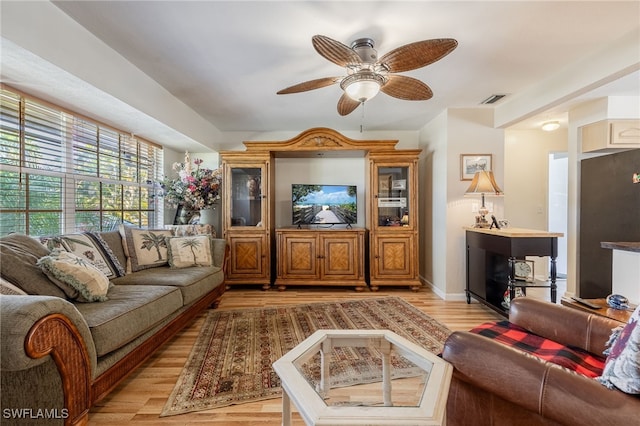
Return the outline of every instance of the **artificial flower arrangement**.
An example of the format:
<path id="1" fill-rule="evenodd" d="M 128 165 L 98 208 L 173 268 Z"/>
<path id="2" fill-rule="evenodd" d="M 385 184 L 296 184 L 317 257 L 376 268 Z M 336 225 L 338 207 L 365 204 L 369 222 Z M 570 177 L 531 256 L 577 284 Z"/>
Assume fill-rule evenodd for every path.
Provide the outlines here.
<path id="1" fill-rule="evenodd" d="M 173 179 L 165 178 L 160 184 L 161 189 L 160 194 L 166 202 L 174 207 L 181 205 L 190 210 L 200 210 L 213 207 L 220 198 L 220 188 L 222 181 L 222 172 L 220 168 L 214 170 L 200 167 L 203 161 L 200 159 L 194 159 L 195 170 L 192 165 L 189 153 L 185 152 L 185 160 L 183 163 L 175 162 L 172 167 L 177 173 L 178 177 Z"/>

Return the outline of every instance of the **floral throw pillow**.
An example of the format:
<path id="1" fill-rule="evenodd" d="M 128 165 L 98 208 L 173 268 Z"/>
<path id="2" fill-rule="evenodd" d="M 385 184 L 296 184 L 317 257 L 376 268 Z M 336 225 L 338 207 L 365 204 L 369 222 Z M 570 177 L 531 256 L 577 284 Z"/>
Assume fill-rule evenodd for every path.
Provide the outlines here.
<path id="1" fill-rule="evenodd" d="M 196 236 L 166 238 L 169 257 L 169 263 L 172 268 L 199 267 L 212 265 L 212 259 L 211 240 L 209 236 L 205 235 L 198 235 Z"/>
<path id="2" fill-rule="evenodd" d="M 608 343 L 609 347 L 605 352 L 607 358 L 602 375 L 596 379 L 609 388 L 616 388 L 626 393 L 633 394 L 640 394 L 640 327 L 638 323 L 640 319 L 640 306 L 638 306 L 633 313 L 628 322 L 625 326 L 614 329 L 610 339 Z"/>
<path id="3" fill-rule="evenodd" d="M 120 231 L 123 238 L 124 251 L 127 256 L 127 272 L 134 272 L 150 268 L 166 265 L 168 262 L 167 244 L 164 238 L 172 236 L 172 231 L 160 229 L 145 229 L 137 228 L 121 225 Z"/>
<path id="4" fill-rule="evenodd" d="M 109 287 L 109 279 L 96 267 L 88 260 L 73 253 L 60 250 L 54 250 L 51 254 L 38 260 L 38 264 L 50 280 L 63 290 L 70 299 L 82 302 L 97 302 L 107 300 L 107 294 Z"/>

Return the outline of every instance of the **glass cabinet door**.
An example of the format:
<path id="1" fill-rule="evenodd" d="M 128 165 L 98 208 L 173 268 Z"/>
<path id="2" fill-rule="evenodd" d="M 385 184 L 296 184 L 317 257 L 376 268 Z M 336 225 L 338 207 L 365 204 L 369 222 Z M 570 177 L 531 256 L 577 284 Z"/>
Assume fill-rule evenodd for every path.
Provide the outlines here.
<path id="1" fill-rule="evenodd" d="M 412 224 L 410 198 L 410 188 L 409 167 L 405 166 L 381 166 L 377 168 L 376 182 L 377 186 L 377 205 L 373 210 L 376 214 L 376 222 L 374 225 L 378 227 L 407 227 Z"/>
<path id="2" fill-rule="evenodd" d="M 230 175 L 231 182 L 228 188 L 231 190 L 230 198 L 230 221 L 229 226 L 234 227 L 246 226 L 255 227 L 263 227 L 263 202 L 264 200 L 262 190 L 263 172 L 263 168 L 259 167 L 232 167 Z"/>

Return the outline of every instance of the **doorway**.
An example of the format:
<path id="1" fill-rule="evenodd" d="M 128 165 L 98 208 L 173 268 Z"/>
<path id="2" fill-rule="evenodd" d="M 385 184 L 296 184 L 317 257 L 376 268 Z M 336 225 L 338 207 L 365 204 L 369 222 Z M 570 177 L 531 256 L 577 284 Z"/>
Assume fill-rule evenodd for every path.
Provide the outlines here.
<path id="1" fill-rule="evenodd" d="M 564 237 L 558 238 L 557 277 L 559 278 L 566 279 L 567 271 L 567 233 L 568 227 L 567 223 L 568 219 L 568 156 L 567 152 L 549 153 L 548 200 L 548 232 L 559 232 L 563 233 Z"/>

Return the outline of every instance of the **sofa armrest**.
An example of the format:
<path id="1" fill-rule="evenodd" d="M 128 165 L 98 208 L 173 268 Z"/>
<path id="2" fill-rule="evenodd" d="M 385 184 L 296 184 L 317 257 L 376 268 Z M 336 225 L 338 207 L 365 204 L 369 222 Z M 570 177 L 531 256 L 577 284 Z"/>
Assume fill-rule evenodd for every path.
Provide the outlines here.
<path id="1" fill-rule="evenodd" d="M 610 390 L 596 381 L 535 357 L 476 334 L 467 332 L 455 332 L 446 340 L 442 357 L 454 366 L 454 380 L 461 380 L 484 392 L 493 394 L 513 404 L 562 424 L 630 424 L 634 422 L 640 409 L 640 399 L 617 390 Z"/>
<path id="2" fill-rule="evenodd" d="M 71 303 L 58 297 L 28 295 L 30 296 L 0 296 L 0 330 L 2 338 L 2 347 L 1 366 L 3 370 L 17 371 L 27 369 L 45 362 L 51 356 L 59 373 L 62 384 L 64 405 L 68 415 L 65 424 L 85 424 L 91 402 L 91 388 L 97 364 L 95 347 L 88 327 L 84 319 Z"/>
<path id="3" fill-rule="evenodd" d="M 217 266 L 223 268 L 225 267 L 225 258 L 227 254 L 228 249 L 226 239 L 221 239 L 215 238 L 212 239 L 213 261 L 213 266 Z"/>
<path id="4" fill-rule="evenodd" d="M 0 370 L 18 371 L 31 368 L 44 362 L 43 356 L 31 357 L 26 350 L 29 337 L 34 333 L 34 327 L 45 318 L 56 315 L 62 318 L 75 329 L 71 332 L 76 335 L 75 339 L 85 353 L 89 360 L 90 372 L 95 372 L 97 365 L 97 357 L 91 333 L 85 320 L 72 303 L 58 297 L 33 295 L 13 296 L 0 296 L 0 329 L 2 353 L 0 360 Z"/>
<path id="5" fill-rule="evenodd" d="M 526 297 L 520 297 L 513 300 L 510 306 L 509 321 L 531 332 L 562 344 L 581 348 L 601 357 L 613 329 L 621 325 L 622 323 L 602 316 Z"/>

